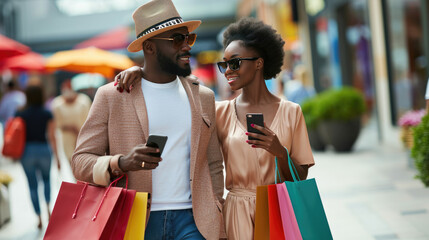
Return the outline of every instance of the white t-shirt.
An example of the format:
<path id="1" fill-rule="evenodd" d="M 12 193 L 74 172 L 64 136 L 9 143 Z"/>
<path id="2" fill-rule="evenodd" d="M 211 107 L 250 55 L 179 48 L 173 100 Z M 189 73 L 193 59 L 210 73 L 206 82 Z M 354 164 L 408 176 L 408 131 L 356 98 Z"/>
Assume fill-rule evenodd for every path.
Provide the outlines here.
<path id="1" fill-rule="evenodd" d="M 190 184 L 190 155 L 191 133 L 191 111 L 188 97 L 183 86 L 178 78 L 170 83 L 158 84 L 142 79 L 141 83 L 147 110 L 149 124 L 149 134 L 163 135 L 168 137 L 165 147 L 161 156 L 162 160 L 157 168 L 152 171 L 152 200 L 151 211 L 186 209 L 192 208 L 192 202 Z"/>

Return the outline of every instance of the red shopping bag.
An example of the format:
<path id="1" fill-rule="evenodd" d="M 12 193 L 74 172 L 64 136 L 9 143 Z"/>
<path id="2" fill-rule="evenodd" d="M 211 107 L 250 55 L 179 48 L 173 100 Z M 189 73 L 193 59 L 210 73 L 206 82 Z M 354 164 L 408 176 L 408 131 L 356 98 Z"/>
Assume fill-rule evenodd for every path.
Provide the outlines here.
<path id="1" fill-rule="evenodd" d="M 94 186 L 87 183 L 73 183 L 63 182 L 60 189 L 44 238 L 45 240 L 54 239 L 72 240 L 81 239 L 124 239 L 125 229 L 122 234 L 117 229 L 126 228 L 129 214 L 131 207 L 122 214 L 127 205 L 133 206 L 129 202 L 135 192 L 134 190 L 128 190 L 114 186 L 123 176 L 113 181 L 108 187 Z"/>
<path id="2" fill-rule="evenodd" d="M 24 151 L 26 138 L 26 128 L 25 121 L 20 117 L 15 117 L 7 121 L 5 128 L 4 135 L 4 142 L 2 152 L 3 156 L 9 157 L 15 160 L 20 159 Z"/>
<path id="3" fill-rule="evenodd" d="M 126 229 L 136 193 L 136 191 L 134 190 L 122 189 L 122 194 L 121 194 L 117 204 L 114 209 L 111 216 L 108 221 L 107 226 L 102 235 L 100 239 L 111 239 L 109 240 L 123 239 L 125 235 Z M 111 228 L 108 226 L 113 226 Z"/>
<path id="4" fill-rule="evenodd" d="M 269 219 L 270 239 L 273 240 L 284 240 L 285 238 L 280 210 L 278 199 L 277 189 L 276 185 L 268 185 L 268 201 Z"/>

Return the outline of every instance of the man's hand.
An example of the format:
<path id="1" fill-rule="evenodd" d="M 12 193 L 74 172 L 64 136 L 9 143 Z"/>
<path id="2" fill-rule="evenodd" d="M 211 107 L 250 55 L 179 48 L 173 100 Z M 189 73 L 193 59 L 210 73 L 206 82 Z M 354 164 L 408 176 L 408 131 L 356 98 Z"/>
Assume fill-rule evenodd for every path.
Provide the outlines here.
<path id="1" fill-rule="evenodd" d="M 57 155 L 55 154 L 56 161 L 57 165 L 57 168 L 60 172 L 61 168 L 61 164 L 59 159 Z"/>
<path id="2" fill-rule="evenodd" d="M 151 156 L 150 153 L 160 153 L 158 148 L 149 147 L 143 144 L 142 144 L 133 148 L 128 155 L 119 158 L 119 168 L 124 172 L 128 171 L 147 170 L 151 170 L 156 168 L 162 160 L 160 157 Z"/>

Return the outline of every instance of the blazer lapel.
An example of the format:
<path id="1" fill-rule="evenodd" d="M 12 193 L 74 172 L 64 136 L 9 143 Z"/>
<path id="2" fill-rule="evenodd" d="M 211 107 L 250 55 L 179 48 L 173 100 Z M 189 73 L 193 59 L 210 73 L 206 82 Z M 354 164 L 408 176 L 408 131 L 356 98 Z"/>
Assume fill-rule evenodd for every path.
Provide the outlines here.
<path id="1" fill-rule="evenodd" d="M 189 78 L 185 78 L 179 77 L 186 92 L 187 93 L 190 104 L 192 118 L 191 137 L 191 143 L 190 166 L 190 175 L 192 179 L 193 177 L 195 168 L 195 164 L 197 157 L 197 152 L 201 134 L 201 130 L 200 132 L 202 122 L 201 113 L 201 104 L 199 94 L 199 82 L 195 80 Z"/>
<path id="2" fill-rule="evenodd" d="M 147 110 L 143 94 L 141 87 L 141 81 L 137 81 L 139 82 L 133 87 L 135 87 L 134 91 L 130 91 L 131 97 L 134 101 L 134 105 L 137 115 L 139 121 L 143 131 L 144 141 L 145 142 L 148 136 L 149 132 L 148 125 L 148 121 Z"/>

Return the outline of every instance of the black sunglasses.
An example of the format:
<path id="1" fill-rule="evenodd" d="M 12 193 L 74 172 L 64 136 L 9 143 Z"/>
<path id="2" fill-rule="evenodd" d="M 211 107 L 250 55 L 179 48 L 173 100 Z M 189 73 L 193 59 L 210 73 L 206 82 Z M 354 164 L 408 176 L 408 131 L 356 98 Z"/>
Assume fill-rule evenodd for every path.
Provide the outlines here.
<path id="1" fill-rule="evenodd" d="M 221 73 L 225 73 L 227 69 L 228 65 L 232 71 L 235 71 L 239 69 L 241 64 L 241 61 L 244 60 L 248 60 L 253 61 L 259 59 L 259 57 L 254 57 L 252 58 L 237 58 L 231 59 L 227 61 L 222 62 L 218 62 L 217 65 Z"/>
<path id="2" fill-rule="evenodd" d="M 173 45 L 175 48 L 179 48 L 185 42 L 183 41 L 187 41 L 187 43 L 189 46 L 193 46 L 196 40 L 197 35 L 195 33 L 192 33 L 188 34 L 178 34 L 170 38 L 154 37 L 150 39 L 154 39 L 167 40 L 173 41 Z"/>

